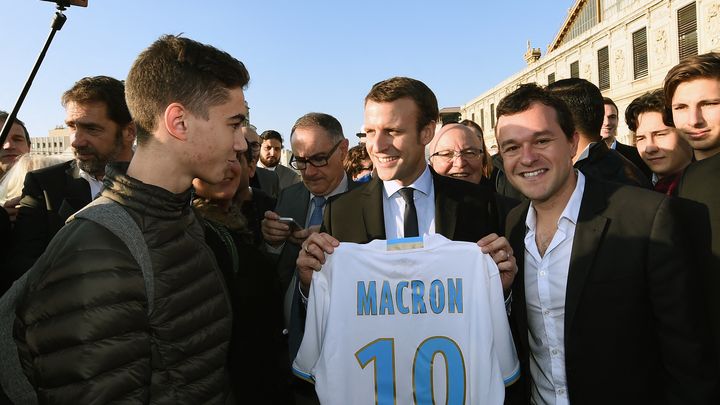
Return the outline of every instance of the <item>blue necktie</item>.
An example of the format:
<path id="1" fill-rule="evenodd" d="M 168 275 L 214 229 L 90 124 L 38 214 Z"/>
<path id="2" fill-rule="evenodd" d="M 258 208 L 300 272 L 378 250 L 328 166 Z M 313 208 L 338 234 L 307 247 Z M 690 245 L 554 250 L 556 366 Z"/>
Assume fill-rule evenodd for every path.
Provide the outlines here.
<path id="1" fill-rule="evenodd" d="M 323 220 L 323 208 L 326 202 L 326 198 L 321 196 L 315 196 L 311 199 L 314 205 L 314 209 L 310 218 L 308 225 L 308 227 L 321 224 Z"/>

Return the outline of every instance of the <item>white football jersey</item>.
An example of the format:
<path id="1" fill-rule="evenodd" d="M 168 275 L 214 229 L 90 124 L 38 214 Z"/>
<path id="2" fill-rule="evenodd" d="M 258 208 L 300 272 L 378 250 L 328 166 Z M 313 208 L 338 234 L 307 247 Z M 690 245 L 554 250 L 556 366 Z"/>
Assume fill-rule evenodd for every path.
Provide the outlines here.
<path id="1" fill-rule="evenodd" d="M 314 383 L 321 404 L 450 404 L 503 404 L 505 386 L 514 383 L 519 375 L 519 365 L 508 323 L 498 269 L 490 256 L 482 253 L 475 243 L 453 242 L 437 234 L 424 236 L 424 247 L 395 250 L 404 243 L 422 241 L 421 237 L 389 241 L 378 240 L 365 244 L 341 243 L 328 258 L 321 271 L 314 273 L 308 303 L 304 338 L 293 365 L 295 375 Z"/>

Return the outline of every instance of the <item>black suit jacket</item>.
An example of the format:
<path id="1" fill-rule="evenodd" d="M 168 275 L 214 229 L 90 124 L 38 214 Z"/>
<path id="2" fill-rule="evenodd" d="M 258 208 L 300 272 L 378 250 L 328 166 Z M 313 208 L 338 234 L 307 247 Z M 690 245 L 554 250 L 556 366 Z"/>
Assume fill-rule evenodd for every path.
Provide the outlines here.
<path id="1" fill-rule="evenodd" d="M 710 234 L 709 238 L 712 252 L 708 259 L 709 265 L 704 266 L 704 279 L 703 283 L 706 307 L 708 311 L 709 322 L 712 329 L 718 360 L 720 364 L 720 300 L 717 295 L 718 287 L 720 283 L 720 152 L 715 156 L 691 163 L 685 171 L 678 188 L 678 196 L 692 200 L 704 206 L 709 214 Z M 701 234 L 697 229 L 693 229 L 693 235 Z"/>
<path id="2" fill-rule="evenodd" d="M 482 237 L 491 233 L 503 234 L 503 226 L 506 212 L 517 202 L 497 195 L 488 188 L 440 175 L 431 170 L 433 179 L 435 198 L 435 231 L 451 240 L 476 242 Z M 334 200 L 330 201 L 325 211 L 324 230 L 342 242 L 366 243 L 376 239 L 386 239 L 383 208 L 383 182 L 376 177 L 352 191 Z"/>
<path id="3" fill-rule="evenodd" d="M 710 357 L 708 334 L 703 321 L 695 270 L 684 248 L 682 233 L 676 220 L 677 202 L 659 193 L 587 178 L 574 237 L 567 283 L 564 326 L 565 362 L 570 403 L 579 404 L 713 404 L 717 380 L 715 366 Z M 529 348 L 524 273 L 524 239 L 526 232 L 525 220 L 529 207 L 528 201 L 511 211 L 507 223 L 508 237 L 515 252 L 519 270 L 514 282 L 511 320 L 525 381 L 526 397 L 530 396 Z"/>
<path id="4" fill-rule="evenodd" d="M 44 251 L 50 241 L 63 226 L 67 218 L 88 204 L 92 199 L 89 183 L 79 175 L 79 169 L 74 160 L 34 171 L 28 172 L 26 176 L 18 214 L 13 233 L 13 248 L 9 268 L 15 280 L 33 265 L 36 260 Z"/>
<path id="5" fill-rule="evenodd" d="M 621 184 L 630 185 L 651 189 L 652 185 L 650 181 L 641 170 L 617 151 L 608 148 L 604 141 L 599 141 L 590 146 L 588 155 L 585 159 L 579 160 L 574 164 L 575 168 L 580 170 L 586 176 L 595 178 L 599 180 L 613 182 Z"/>
<path id="6" fill-rule="evenodd" d="M 642 171 L 646 178 L 650 180 L 652 179 L 652 171 L 642 159 L 636 147 L 627 145 L 617 142 L 615 150 L 632 163 L 641 171 Z"/>

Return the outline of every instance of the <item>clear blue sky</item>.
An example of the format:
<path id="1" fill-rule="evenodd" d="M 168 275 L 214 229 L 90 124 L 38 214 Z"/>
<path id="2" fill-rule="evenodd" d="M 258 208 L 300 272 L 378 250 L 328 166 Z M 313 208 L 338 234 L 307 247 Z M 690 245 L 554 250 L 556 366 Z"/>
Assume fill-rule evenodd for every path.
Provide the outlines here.
<path id="1" fill-rule="evenodd" d="M 69 8 L 65 26 L 56 36 L 19 115 L 26 122 L 32 136 L 46 136 L 49 130 L 63 123 L 64 111 L 59 101 L 61 93 L 84 76 L 106 75 L 124 79 L 136 55 L 163 33 L 183 33 L 188 37 L 221 48 L 244 62 L 252 77 L 246 95 L 251 107 L 251 121 L 259 130 L 276 129 L 289 139 L 289 130 L 297 118 L 310 111 L 326 112 L 338 118 L 352 144 L 362 123 L 363 98 L 375 82 L 394 76 L 409 76 L 424 81 L 436 93 L 441 107 L 460 106 L 524 67 L 523 54 L 529 41 L 544 52 L 565 19 L 573 0 L 428 1 L 424 0 L 247 1 L 213 0 L 89 0 L 89 8 Z M 4 0 L 0 31 L 3 58 L 0 83 L 0 109 L 10 111 L 47 36 L 54 9 L 54 3 L 37 0 Z"/>

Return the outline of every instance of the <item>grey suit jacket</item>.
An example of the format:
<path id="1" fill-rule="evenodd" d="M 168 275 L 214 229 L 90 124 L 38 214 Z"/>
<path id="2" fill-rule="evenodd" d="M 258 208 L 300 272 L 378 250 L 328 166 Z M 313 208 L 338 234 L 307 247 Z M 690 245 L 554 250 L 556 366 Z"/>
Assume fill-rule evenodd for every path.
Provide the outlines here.
<path id="1" fill-rule="evenodd" d="M 291 169 L 280 164 L 278 164 L 275 169 L 275 173 L 279 179 L 279 189 L 282 190 L 295 184 L 301 182 L 301 177 L 296 172 Z"/>

